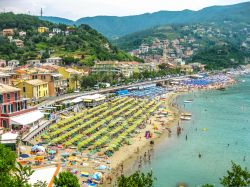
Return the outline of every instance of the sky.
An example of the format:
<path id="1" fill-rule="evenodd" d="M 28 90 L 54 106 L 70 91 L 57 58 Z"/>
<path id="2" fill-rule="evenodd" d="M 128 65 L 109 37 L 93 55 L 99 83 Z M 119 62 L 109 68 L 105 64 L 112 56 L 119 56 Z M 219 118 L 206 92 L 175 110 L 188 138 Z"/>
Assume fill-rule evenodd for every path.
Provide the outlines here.
<path id="1" fill-rule="evenodd" d="M 125 16 L 128 15 L 135 15 L 145 13 L 150 13 L 162 10 L 172 10 L 170 11 L 188 9 L 193 10 L 197 10 L 201 9 L 205 7 L 216 5 L 227 5 L 250 1 L 248 0 L 0 0 L 0 12 L 7 12 L 11 11 L 17 13 L 25 13 L 33 15 L 40 15 L 40 9 L 43 8 L 43 15 L 48 16 L 53 16 L 66 18 L 74 20 L 78 19 L 82 17 L 90 17 L 100 15 Z"/>

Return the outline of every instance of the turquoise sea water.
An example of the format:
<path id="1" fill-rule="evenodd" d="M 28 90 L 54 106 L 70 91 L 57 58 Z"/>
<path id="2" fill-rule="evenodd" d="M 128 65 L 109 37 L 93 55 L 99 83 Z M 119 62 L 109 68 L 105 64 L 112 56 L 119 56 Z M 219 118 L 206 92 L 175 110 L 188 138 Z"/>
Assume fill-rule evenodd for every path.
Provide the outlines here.
<path id="1" fill-rule="evenodd" d="M 186 183 L 190 187 L 200 186 L 207 183 L 213 184 L 220 187 L 219 178 L 226 174 L 226 170 L 231 168 L 231 160 L 250 169 L 250 76 L 247 76 L 239 78 L 239 83 L 223 91 L 216 90 L 205 92 L 197 92 L 194 94 L 183 95 L 176 101 L 181 108 L 192 113 L 192 121 L 182 122 L 181 125 L 184 129 L 181 136 L 177 137 L 175 128 L 171 138 L 167 138 L 155 147 L 151 164 L 144 165 L 144 170 L 152 169 L 157 179 L 155 187 L 175 187 L 180 182 Z M 184 105 L 183 101 L 190 98 L 194 99 L 192 103 Z M 198 158 L 200 152 L 202 157 Z M 246 156 L 246 160 L 243 161 L 244 156 Z M 207 131 L 202 130 L 207 127 Z M 242 82 L 243 78 L 246 82 Z"/>

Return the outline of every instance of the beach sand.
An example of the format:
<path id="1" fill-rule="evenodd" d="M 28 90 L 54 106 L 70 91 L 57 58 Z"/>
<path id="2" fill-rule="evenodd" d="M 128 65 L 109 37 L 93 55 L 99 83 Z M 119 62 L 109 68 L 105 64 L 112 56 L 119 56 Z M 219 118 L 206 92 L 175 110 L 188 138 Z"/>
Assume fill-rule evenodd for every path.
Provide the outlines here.
<path id="1" fill-rule="evenodd" d="M 111 174 L 114 182 L 120 175 L 125 174 L 130 174 L 135 172 L 135 164 L 137 164 L 138 158 L 144 156 L 145 152 L 148 153 L 149 149 L 150 151 L 154 145 L 150 145 L 150 141 L 153 140 L 155 145 L 162 140 L 161 139 L 169 136 L 169 129 L 176 130 L 172 128 L 179 122 L 180 113 L 173 103 L 174 103 L 175 99 L 181 94 L 172 92 L 171 93 L 167 93 L 163 96 L 166 98 L 164 102 L 164 109 L 168 110 L 168 115 L 165 117 L 158 118 L 158 113 L 159 111 L 147 121 L 146 128 L 141 130 L 141 132 L 131 139 L 131 145 L 124 145 L 109 158 L 111 162 L 112 173 Z M 148 139 L 145 138 L 145 132 L 147 131 L 154 132 L 152 138 Z M 102 186 L 111 186 L 111 184 L 105 184 Z M 154 127 L 158 127 L 156 131 Z"/>

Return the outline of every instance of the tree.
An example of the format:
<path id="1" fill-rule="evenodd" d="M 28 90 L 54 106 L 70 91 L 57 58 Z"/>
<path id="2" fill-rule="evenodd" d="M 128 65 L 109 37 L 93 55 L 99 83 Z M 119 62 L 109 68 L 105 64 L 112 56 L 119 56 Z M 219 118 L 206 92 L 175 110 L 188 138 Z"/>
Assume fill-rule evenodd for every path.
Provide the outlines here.
<path id="1" fill-rule="evenodd" d="M 156 180 L 156 178 L 153 178 L 153 174 L 152 171 L 146 174 L 142 172 L 142 173 L 137 171 L 133 174 L 127 177 L 126 178 L 123 174 L 122 176 L 118 178 L 118 187 L 152 187 L 153 185 L 154 180 Z"/>
<path id="2" fill-rule="evenodd" d="M 54 181 L 54 185 L 57 187 L 80 187 L 80 185 L 78 181 L 78 178 L 74 175 L 69 172 L 61 172 L 60 174 L 59 172 L 59 177 L 55 177 Z"/>
<path id="3" fill-rule="evenodd" d="M 226 187 L 245 187 L 250 185 L 250 174 L 247 169 L 248 168 L 242 169 L 241 166 L 236 164 L 237 163 L 232 162 L 232 168 L 231 172 L 229 169 L 227 172 L 228 175 L 221 178 L 220 179 L 221 184 Z"/>
<path id="4" fill-rule="evenodd" d="M 8 186 L 17 187 L 30 187 L 32 186 L 28 184 L 29 177 L 31 176 L 34 171 L 32 171 L 30 166 L 22 166 L 21 164 L 17 163 L 16 162 L 16 157 L 15 153 L 8 148 L 7 149 L 4 145 L 0 144 L 0 181 L 1 187 L 10 187 Z M 38 187 L 39 187 L 39 185 L 35 186 Z"/>
<path id="5" fill-rule="evenodd" d="M 13 181 L 10 174 L 11 172 L 15 167 L 15 161 L 16 157 L 14 151 L 13 153 L 10 149 L 5 147 L 4 145 L 0 144 L 0 180 L 1 186 L 11 186 L 13 183 Z"/>
<path id="6" fill-rule="evenodd" d="M 34 169 L 33 171 L 30 166 L 23 166 L 19 163 L 17 163 L 17 165 L 14 170 L 15 171 L 14 174 L 14 180 L 17 185 L 21 187 L 22 186 L 29 186 L 28 183 L 29 177 L 34 173 Z"/>
<path id="7" fill-rule="evenodd" d="M 78 83 L 80 79 L 80 78 L 78 74 L 74 74 L 72 78 L 72 79 L 75 83 L 75 89 L 78 89 Z"/>

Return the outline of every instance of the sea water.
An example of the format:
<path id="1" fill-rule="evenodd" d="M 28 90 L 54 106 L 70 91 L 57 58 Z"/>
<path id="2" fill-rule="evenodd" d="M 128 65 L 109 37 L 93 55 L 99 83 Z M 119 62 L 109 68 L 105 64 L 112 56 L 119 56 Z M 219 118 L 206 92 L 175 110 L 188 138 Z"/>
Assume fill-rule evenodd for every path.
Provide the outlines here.
<path id="1" fill-rule="evenodd" d="M 155 187 L 175 187 L 179 183 L 184 183 L 191 187 L 201 186 L 203 184 L 214 184 L 216 187 L 220 185 L 219 179 L 225 175 L 227 170 L 231 168 L 231 160 L 242 166 L 250 168 L 250 76 L 239 77 L 238 83 L 228 88 L 224 91 L 216 90 L 199 92 L 183 95 L 177 99 L 177 104 L 185 111 L 192 112 L 192 120 L 183 122 L 179 125 L 183 128 L 182 134 L 177 138 L 175 127 L 173 130 L 174 132 L 170 138 L 166 138 L 162 142 L 155 146 L 153 156 L 150 164 L 145 164 L 143 170 L 146 171 L 152 169 L 154 176 L 158 179 L 155 183 Z M 193 99 L 193 103 L 183 103 L 188 99 Z M 201 158 L 199 158 L 198 154 L 201 154 Z"/>

